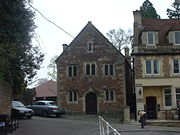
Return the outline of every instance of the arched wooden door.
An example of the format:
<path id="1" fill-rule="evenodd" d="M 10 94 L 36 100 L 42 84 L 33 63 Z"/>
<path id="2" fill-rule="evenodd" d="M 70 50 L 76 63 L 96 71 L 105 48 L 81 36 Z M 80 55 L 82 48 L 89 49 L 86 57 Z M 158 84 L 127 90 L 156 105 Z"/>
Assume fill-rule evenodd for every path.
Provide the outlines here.
<path id="1" fill-rule="evenodd" d="M 97 114 L 97 97 L 95 93 L 91 92 L 90 92 L 86 94 L 86 100 L 85 98 L 86 102 L 86 114 Z"/>
<path id="2" fill-rule="evenodd" d="M 148 119 L 157 119 L 157 98 L 154 96 L 149 96 L 151 97 L 146 97 L 146 102 L 147 116 Z"/>

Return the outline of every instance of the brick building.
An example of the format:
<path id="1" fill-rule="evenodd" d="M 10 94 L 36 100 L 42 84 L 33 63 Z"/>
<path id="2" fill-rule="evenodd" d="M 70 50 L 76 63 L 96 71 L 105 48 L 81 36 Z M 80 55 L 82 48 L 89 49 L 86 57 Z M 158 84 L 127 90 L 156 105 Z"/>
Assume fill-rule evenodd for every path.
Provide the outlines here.
<path id="1" fill-rule="evenodd" d="M 71 113 L 92 114 L 101 114 L 99 113 L 108 114 L 113 114 L 120 113 L 126 104 L 126 88 L 129 94 L 132 89 L 132 85 L 125 79 L 130 73 L 125 71 L 131 71 L 130 65 L 124 56 L 111 44 L 91 22 L 88 23 L 69 45 L 64 44 L 62 53 L 56 61 L 57 65 L 57 102 L 66 108 L 67 112 Z M 126 50 L 127 55 L 129 50 Z M 129 87 L 125 87 L 128 85 Z"/>
<path id="2" fill-rule="evenodd" d="M 134 11 L 134 33 L 133 52 L 132 54 L 134 59 L 135 75 L 136 98 L 137 106 L 137 110 L 147 110 L 147 119 L 173 119 L 177 112 L 176 113 L 177 104 L 180 100 L 180 19 L 148 19 L 143 20 L 141 16 L 140 11 Z"/>
<path id="3" fill-rule="evenodd" d="M 0 118 L 2 114 L 3 115 L 9 115 L 10 117 L 11 111 L 11 107 L 12 93 L 11 89 L 8 83 L 0 82 Z"/>

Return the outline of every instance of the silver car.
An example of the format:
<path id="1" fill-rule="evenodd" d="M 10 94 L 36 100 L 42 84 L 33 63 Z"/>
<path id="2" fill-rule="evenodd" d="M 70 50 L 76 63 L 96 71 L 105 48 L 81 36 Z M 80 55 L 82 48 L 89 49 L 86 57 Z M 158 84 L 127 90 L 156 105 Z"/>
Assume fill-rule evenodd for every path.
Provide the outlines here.
<path id="1" fill-rule="evenodd" d="M 33 109 L 34 113 L 34 115 L 41 115 L 46 117 L 50 115 L 57 115 L 55 116 L 59 117 L 63 114 L 65 114 L 65 110 L 64 108 L 57 105 L 56 104 L 54 101 L 41 100 L 43 101 L 38 101 L 34 102 L 31 106 L 28 106 L 28 108 Z"/>
<path id="2" fill-rule="evenodd" d="M 31 117 L 32 117 L 34 112 L 33 111 L 32 109 L 29 109 L 24 106 L 24 104 L 18 101 L 12 101 L 12 116 L 18 118 L 27 117 L 25 118 L 31 119 Z"/>

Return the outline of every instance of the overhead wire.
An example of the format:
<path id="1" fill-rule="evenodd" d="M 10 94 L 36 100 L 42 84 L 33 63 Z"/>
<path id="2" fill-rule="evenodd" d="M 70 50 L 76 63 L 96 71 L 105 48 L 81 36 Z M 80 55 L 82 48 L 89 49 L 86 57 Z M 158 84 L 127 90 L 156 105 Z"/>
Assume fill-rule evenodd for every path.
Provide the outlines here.
<path id="1" fill-rule="evenodd" d="M 55 26 L 68 35 L 73 38 L 75 37 L 73 36 L 66 31 L 62 28 L 52 21 L 50 20 L 42 14 L 39 10 L 34 7 L 28 2 L 28 5 L 36 11 L 47 21 Z"/>

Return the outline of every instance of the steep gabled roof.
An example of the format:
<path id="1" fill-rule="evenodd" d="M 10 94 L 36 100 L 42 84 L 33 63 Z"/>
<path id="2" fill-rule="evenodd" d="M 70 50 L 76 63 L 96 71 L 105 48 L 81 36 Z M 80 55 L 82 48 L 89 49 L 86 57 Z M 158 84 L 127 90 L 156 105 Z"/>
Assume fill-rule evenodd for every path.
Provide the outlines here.
<path id="1" fill-rule="evenodd" d="M 50 80 L 48 81 L 44 83 L 43 83 L 37 87 L 35 89 L 36 93 L 36 97 L 56 97 L 57 95 L 57 83 L 54 81 Z"/>
<path id="2" fill-rule="evenodd" d="M 62 57 L 60 56 L 63 56 L 65 52 L 70 50 L 72 46 L 80 44 L 85 44 L 87 43 L 82 40 L 85 38 L 86 38 L 87 31 L 89 32 L 93 32 L 91 33 L 95 32 L 95 33 L 100 35 L 101 36 L 101 40 L 102 38 L 106 43 L 106 45 L 108 45 L 112 47 L 114 49 L 123 57 L 125 56 L 123 55 L 122 54 L 122 53 L 116 49 L 116 46 L 115 48 L 113 44 L 112 46 L 112 43 L 98 30 L 91 22 L 90 20 L 87 24 L 74 39 L 69 45 L 61 54 L 57 59 L 56 62 Z"/>
<path id="3" fill-rule="evenodd" d="M 159 39 L 160 43 L 164 43 L 166 42 L 165 39 L 166 39 L 165 37 L 168 33 L 170 31 L 180 31 L 180 19 L 146 19 L 142 21 L 143 29 L 142 31 L 158 31 L 159 33 Z"/>

